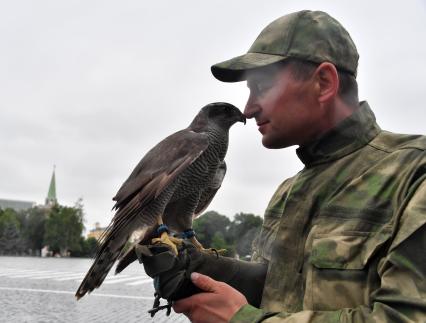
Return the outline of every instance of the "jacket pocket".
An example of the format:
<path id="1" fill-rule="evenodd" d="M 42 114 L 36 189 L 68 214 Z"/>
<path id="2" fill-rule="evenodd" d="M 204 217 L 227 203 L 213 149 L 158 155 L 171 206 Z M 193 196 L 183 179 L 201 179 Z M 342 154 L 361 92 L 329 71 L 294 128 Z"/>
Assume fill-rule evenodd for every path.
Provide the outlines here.
<path id="1" fill-rule="evenodd" d="M 344 232 L 337 234 L 318 234 L 314 236 L 310 253 L 306 284 L 305 297 L 305 305 L 314 310 L 333 310 L 361 305 L 367 305 L 372 286 L 378 284 L 377 269 L 377 261 L 372 261 L 378 251 L 389 238 L 390 234 L 382 232 Z"/>

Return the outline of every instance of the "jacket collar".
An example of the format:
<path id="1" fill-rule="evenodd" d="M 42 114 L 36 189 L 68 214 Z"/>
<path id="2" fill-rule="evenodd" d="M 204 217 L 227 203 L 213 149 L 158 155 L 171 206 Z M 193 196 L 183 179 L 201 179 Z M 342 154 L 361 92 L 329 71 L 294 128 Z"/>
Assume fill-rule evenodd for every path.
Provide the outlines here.
<path id="1" fill-rule="evenodd" d="M 376 122 L 374 114 L 366 101 L 360 103 L 359 108 L 350 116 L 342 121 L 334 128 L 322 135 L 316 140 L 308 144 L 299 147 L 296 152 L 300 160 L 304 163 L 306 167 L 328 162 L 339 159 L 363 147 L 375 137 L 381 130 Z"/>

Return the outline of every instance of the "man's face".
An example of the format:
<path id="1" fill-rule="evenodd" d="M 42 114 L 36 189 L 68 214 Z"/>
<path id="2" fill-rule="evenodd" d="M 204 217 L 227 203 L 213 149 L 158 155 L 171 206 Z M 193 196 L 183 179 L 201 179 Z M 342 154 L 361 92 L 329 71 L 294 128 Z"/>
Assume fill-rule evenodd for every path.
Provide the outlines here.
<path id="1" fill-rule="evenodd" d="M 244 113 L 247 118 L 255 118 L 257 124 L 262 135 L 262 144 L 267 148 L 282 148 L 294 145 L 301 145 L 306 143 L 313 139 L 318 132 L 318 122 L 321 117 L 321 110 L 315 96 L 315 83 L 312 78 L 307 80 L 296 80 L 291 71 L 291 65 L 287 65 L 277 70 L 265 69 L 249 73 L 247 79 L 247 85 L 250 91 L 250 95 Z"/>

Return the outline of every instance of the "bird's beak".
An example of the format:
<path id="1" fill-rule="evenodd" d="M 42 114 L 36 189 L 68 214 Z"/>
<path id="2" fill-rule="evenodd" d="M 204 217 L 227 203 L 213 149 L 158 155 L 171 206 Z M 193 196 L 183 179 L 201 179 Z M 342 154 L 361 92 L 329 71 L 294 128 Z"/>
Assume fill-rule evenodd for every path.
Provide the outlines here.
<path id="1" fill-rule="evenodd" d="M 243 122 L 245 126 L 246 122 L 246 118 L 244 114 L 241 114 L 239 121 Z"/>

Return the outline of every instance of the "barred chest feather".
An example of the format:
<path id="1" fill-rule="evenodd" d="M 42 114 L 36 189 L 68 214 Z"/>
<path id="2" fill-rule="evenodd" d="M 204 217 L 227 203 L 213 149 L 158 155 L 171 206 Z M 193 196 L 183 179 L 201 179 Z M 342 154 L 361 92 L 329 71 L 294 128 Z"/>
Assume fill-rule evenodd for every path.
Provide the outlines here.
<path id="1" fill-rule="evenodd" d="M 210 186 L 219 164 L 223 161 L 227 151 L 228 145 L 228 131 L 224 131 L 221 129 L 211 129 L 207 132 L 209 139 L 209 145 L 202 155 L 177 178 L 177 187 L 171 201 L 176 200 L 196 192 L 202 191 Z"/>

